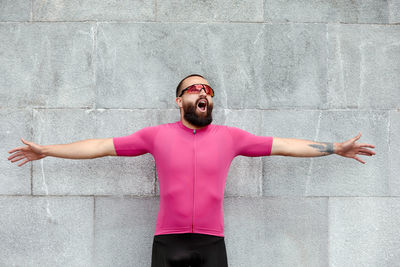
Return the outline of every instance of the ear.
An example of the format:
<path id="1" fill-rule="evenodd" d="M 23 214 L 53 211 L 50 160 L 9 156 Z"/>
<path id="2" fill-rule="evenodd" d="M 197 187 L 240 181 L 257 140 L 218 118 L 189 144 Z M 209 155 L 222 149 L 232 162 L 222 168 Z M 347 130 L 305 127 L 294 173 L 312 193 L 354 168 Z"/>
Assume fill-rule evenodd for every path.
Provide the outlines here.
<path id="1" fill-rule="evenodd" d="M 182 102 L 182 98 L 180 97 L 176 97 L 176 102 L 179 108 L 183 108 Z"/>

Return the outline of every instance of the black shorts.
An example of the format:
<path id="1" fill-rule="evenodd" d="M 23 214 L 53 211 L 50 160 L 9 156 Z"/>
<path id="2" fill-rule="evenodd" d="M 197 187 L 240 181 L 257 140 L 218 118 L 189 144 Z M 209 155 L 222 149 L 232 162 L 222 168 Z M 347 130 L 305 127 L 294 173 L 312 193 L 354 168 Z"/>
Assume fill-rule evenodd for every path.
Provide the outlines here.
<path id="1" fill-rule="evenodd" d="M 224 237 L 194 233 L 184 233 L 182 234 L 172 234 L 158 235 L 154 236 L 152 251 L 151 267 L 228 267 L 226 249 L 224 239 Z"/>

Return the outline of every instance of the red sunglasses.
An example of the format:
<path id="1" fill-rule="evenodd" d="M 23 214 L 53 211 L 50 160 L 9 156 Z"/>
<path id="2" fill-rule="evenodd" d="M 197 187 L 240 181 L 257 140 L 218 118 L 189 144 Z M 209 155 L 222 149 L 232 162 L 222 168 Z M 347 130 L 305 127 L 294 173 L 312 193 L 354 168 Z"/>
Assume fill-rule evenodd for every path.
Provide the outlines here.
<path id="1" fill-rule="evenodd" d="M 179 96 L 180 98 L 184 93 L 186 91 L 191 94 L 198 94 L 200 93 L 203 88 L 206 94 L 211 96 L 212 97 L 214 96 L 214 92 L 212 88 L 208 85 L 204 84 L 194 84 L 182 90 Z"/>

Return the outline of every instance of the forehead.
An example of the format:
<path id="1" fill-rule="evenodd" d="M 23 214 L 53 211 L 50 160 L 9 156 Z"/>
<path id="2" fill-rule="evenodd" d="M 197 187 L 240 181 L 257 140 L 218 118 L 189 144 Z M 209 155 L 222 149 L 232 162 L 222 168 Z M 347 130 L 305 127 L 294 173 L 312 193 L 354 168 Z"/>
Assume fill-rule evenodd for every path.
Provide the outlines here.
<path id="1" fill-rule="evenodd" d="M 192 76 L 184 80 L 181 86 L 181 89 L 187 88 L 189 86 L 193 84 L 205 84 L 209 85 L 207 81 L 204 78 L 196 76 Z"/>

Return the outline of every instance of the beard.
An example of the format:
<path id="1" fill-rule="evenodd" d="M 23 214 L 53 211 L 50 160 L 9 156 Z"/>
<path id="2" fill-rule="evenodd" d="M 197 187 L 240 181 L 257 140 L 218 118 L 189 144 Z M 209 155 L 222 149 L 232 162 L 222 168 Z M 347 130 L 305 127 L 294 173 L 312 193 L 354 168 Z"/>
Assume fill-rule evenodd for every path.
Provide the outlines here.
<path id="1" fill-rule="evenodd" d="M 212 122 L 212 113 L 213 105 L 207 102 L 207 111 L 204 113 L 199 113 L 201 114 L 196 113 L 198 101 L 202 99 L 203 98 L 199 98 L 194 104 L 191 103 L 183 104 L 184 116 L 185 119 L 194 126 L 201 127 L 208 125 Z"/>

